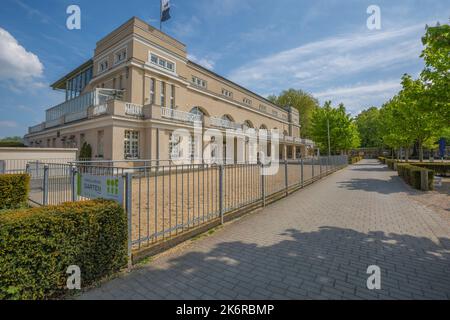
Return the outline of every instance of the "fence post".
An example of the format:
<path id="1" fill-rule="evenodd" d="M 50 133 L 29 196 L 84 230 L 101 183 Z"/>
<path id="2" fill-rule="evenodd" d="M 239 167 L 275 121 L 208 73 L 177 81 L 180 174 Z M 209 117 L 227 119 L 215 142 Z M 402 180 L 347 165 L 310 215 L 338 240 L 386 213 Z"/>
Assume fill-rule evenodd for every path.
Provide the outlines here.
<path id="1" fill-rule="evenodd" d="M 0 160 L 0 174 L 2 174 L 6 173 L 6 161 L 4 160 Z"/>
<path id="2" fill-rule="evenodd" d="M 223 189 L 224 171 L 224 166 L 222 163 L 219 167 L 219 208 L 221 223 L 222 225 L 224 222 L 224 217 L 223 198 L 224 200 L 223 193 Z"/>
<path id="3" fill-rule="evenodd" d="M 303 156 L 300 161 L 301 161 L 301 186 L 303 189 L 304 185 L 304 171 L 303 160 Z"/>
<path id="4" fill-rule="evenodd" d="M 266 202 L 265 185 L 265 181 L 264 168 L 263 164 L 261 164 L 261 168 L 260 173 L 261 177 L 261 181 L 262 205 L 264 207 L 266 206 Z"/>
<path id="5" fill-rule="evenodd" d="M 312 182 L 314 179 L 315 172 L 315 168 L 314 161 L 315 155 L 314 154 L 311 160 L 312 166 L 311 165 L 312 169 Z"/>
<path id="6" fill-rule="evenodd" d="M 26 174 L 30 175 L 30 164 L 28 163 L 26 163 L 25 172 Z"/>
<path id="7" fill-rule="evenodd" d="M 128 255 L 128 270 L 131 270 L 132 266 L 132 174 L 128 172 L 128 173 L 125 174 L 125 201 L 127 216 L 128 238 L 128 247 L 127 251 Z"/>
<path id="8" fill-rule="evenodd" d="M 288 196 L 288 163 L 286 159 L 285 161 L 285 184 L 286 196 Z"/>
<path id="9" fill-rule="evenodd" d="M 42 201 L 44 206 L 48 205 L 48 178 L 49 168 L 47 164 L 45 166 L 44 164 L 43 179 L 43 197 Z"/>
<path id="10" fill-rule="evenodd" d="M 77 186 L 77 168 L 74 166 L 72 166 L 71 169 L 71 178 L 72 196 L 72 202 L 76 202 L 77 200 L 77 191 L 78 193 Z"/>

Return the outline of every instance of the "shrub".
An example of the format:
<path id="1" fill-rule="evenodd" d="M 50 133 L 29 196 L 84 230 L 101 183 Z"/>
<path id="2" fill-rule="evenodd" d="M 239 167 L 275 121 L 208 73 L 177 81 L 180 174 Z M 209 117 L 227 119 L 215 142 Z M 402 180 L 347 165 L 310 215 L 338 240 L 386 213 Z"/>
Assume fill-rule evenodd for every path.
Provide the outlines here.
<path id="1" fill-rule="evenodd" d="M 123 209 L 118 203 L 104 200 L 91 201 L 68 203 L 61 205 L 22 210 L 9 211 L 0 216 L 0 299 L 47 299 L 61 296 L 65 291 L 67 277 L 66 270 L 71 265 L 80 266 L 82 286 L 88 285 L 101 278 L 118 270 L 127 263 L 127 219 Z"/>
<path id="2" fill-rule="evenodd" d="M 26 202 L 28 198 L 30 177 L 26 174 L 0 174 L 0 209 L 7 209 L 20 207 L 22 205 Z"/>
<path id="3" fill-rule="evenodd" d="M 354 156 L 349 158 L 349 162 L 350 164 L 354 164 L 357 163 L 363 159 L 363 157 L 359 156 Z"/>
<path id="4" fill-rule="evenodd" d="M 384 157 L 378 157 L 378 159 L 381 163 L 385 164 L 386 158 Z"/>
<path id="5" fill-rule="evenodd" d="M 437 174 L 444 176 L 448 176 L 450 173 L 450 163 L 442 163 L 436 162 L 438 163 L 430 162 L 427 162 L 423 163 L 414 163 L 414 165 L 419 167 L 426 168 L 430 170 L 432 170 Z"/>
<path id="6" fill-rule="evenodd" d="M 434 186 L 434 172 L 430 170 L 413 165 L 404 163 L 398 163 L 397 166 L 398 175 L 403 178 L 405 182 L 406 182 L 415 188 L 421 190 L 421 172 L 426 172 L 428 175 L 428 190 L 432 190 Z"/>
<path id="7" fill-rule="evenodd" d="M 92 149 L 91 145 L 85 142 L 84 143 L 81 148 L 79 158 L 83 160 L 91 160 L 92 156 Z"/>
<path id="8" fill-rule="evenodd" d="M 390 159 L 385 159 L 385 162 L 384 162 L 388 167 L 389 168 L 392 170 L 394 170 L 394 165 L 396 162 L 396 160 Z"/>

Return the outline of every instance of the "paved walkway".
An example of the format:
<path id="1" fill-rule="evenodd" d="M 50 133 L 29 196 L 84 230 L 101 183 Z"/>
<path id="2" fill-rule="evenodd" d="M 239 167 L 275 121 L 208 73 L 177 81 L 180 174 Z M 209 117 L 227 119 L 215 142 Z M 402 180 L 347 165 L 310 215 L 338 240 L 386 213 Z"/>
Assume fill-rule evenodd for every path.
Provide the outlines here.
<path id="1" fill-rule="evenodd" d="M 81 299 L 450 299 L 450 224 L 430 208 L 410 199 L 412 191 L 394 173 L 375 161 L 366 160 L 357 165 L 351 166 L 284 199 L 257 213 L 251 214 L 219 230 L 212 235 L 197 240 L 157 257 L 146 266 L 111 281 L 82 295 Z M 381 269 L 381 290 L 368 290 L 366 284 L 368 276 L 366 272 L 369 265 L 378 265 Z"/>

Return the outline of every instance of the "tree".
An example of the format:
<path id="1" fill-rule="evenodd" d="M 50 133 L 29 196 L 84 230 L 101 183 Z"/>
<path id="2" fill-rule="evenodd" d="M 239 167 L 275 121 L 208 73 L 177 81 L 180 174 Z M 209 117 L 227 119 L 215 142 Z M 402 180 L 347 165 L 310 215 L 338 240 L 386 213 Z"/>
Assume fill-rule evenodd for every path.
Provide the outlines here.
<path id="1" fill-rule="evenodd" d="M 426 26 L 426 32 L 421 41 L 425 47 L 421 55 L 425 62 L 425 67 L 421 74 L 421 79 L 424 84 L 425 93 L 429 96 L 431 103 L 425 106 L 426 110 L 437 111 L 441 114 L 442 118 L 447 120 L 447 125 L 449 127 L 450 109 L 450 27 L 448 24 L 440 25 L 439 23 L 434 27 Z"/>
<path id="2" fill-rule="evenodd" d="M 355 123 L 357 127 L 361 141 L 361 146 L 366 148 L 381 147 L 383 143 L 382 138 L 381 127 L 380 110 L 375 107 L 370 107 L 370 108 L 361 112 L 355 119 Z"/>
<path id="3" fill-rule="evenodd" d="M 85 142 L 84 143 L 80 150 L 79 158 L 84 161 L 91 160 L 92 156 L 92 149 L 91 145 Z"/>
<path id="4" fill-rule="evenodd" d="M 337 108 L 333 108 L 330 101 L 326 101 L 323 107 L 316 108 L 313 113 L 311 123 L 311 136 L 320 148 L 321 153 L 326 154 L 328 153 L 329 146 L 332 154 L 337 154 L 340 152 L 346 152 L 351 149 L 359 147 L 360 141 L 358 131 L 356 126 L 351 116 L 347 114 L 344 105 L 340 104 Z M 330 139 L 330 143 L 328 143 L 328 125 L 329 127 Z"/>
<path id="5" fill-rule="evenodd" d="M 289 89 L 284 91 L 278 96 L 273 95 L 268 97 L 269 100 L 278 105 L 283 106 L 290 106 L 298 110 L 299 114 L 302 136 L 306 138 L 311 138 L 311 121 L 312 115 L 315 109 L 319 108 L 319 101 L 310 94 L 301 90 Z"/>

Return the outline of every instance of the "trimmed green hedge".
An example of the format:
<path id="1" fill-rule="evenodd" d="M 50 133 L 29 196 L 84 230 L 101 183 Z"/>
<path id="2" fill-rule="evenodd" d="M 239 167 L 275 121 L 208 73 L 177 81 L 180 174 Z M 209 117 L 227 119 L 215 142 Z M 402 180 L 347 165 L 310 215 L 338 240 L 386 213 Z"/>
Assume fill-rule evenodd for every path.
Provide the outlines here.
<path id="1" fill-rule="evenodd" d="M 405 182 L 406 182 L 415 188 L 421 190 L 421 171 L 427 172 L 428 176 L 428 189 L 433 191 L 434 185 L 434 172 L 430 170 L 413 165 L 405 163 L 397 163 L 397 169 L 398 175 L 403 178 Z"/>
<path id="2" fill-rule="evenodd" d="M 23 210 L 8 211 L 0 216 L 0 299 L 46 299 L 59 297 L 66 292 L 67 268 L 71 265 L 78 265 L 81 270 L 81 286 L 86 286 L 122 268 L 127 262 L 127 219 L 123 209 L 117 202 L 103 200 L 80 202 Z"/>
<path id="3" fill-rule="evenodd" d="M 349 160 L 349 164 L 353 164 L 357 163 L 363 159 L 363 157 L 359 156 L 352 156 L 354 157 L 350 157 Z"/>
<path id="4" fill-rule="evenodd" d="M 385 162 L 384 162 L 388 167 L 389 168 L 392 170 L 394 170 L 394 164 L 398 161 L 391 159 L 385 159 Z"/>
<path id="5" fill-rule="evenodd" d="M 0 210 L 5 209 L 17 208 L 26 203 L 28 198 L 29 188 L 30 176 L 26 174 L 0 174 Z"/>
<path id="6" fill-rule="evenodd" d="M 432 170 L 437 174 L 441 175 L 446 176 L 450 175 L 450 163 L 428 162 L 425 162 L 421 163 L 415 163 L 412 165 Z"/>

